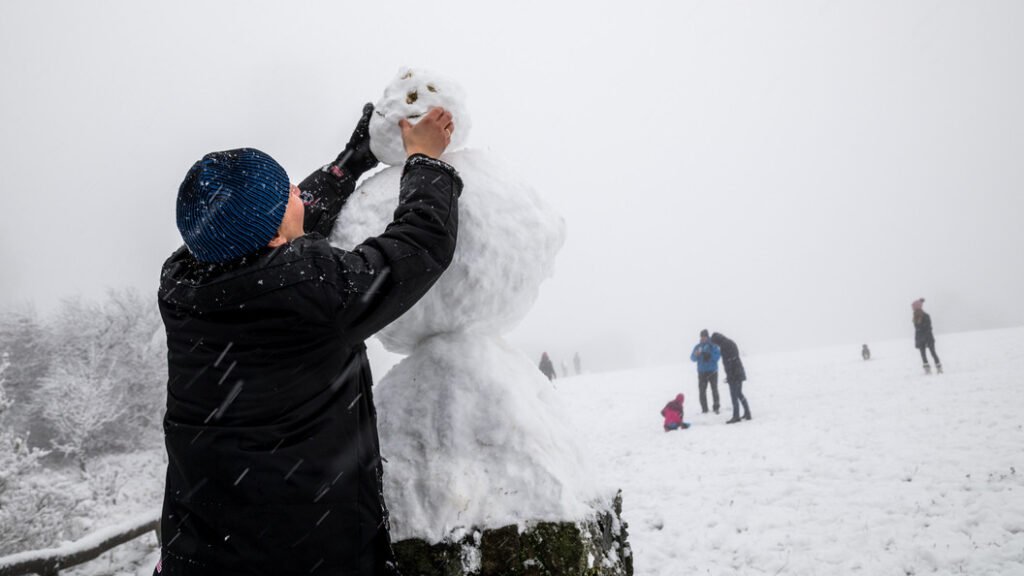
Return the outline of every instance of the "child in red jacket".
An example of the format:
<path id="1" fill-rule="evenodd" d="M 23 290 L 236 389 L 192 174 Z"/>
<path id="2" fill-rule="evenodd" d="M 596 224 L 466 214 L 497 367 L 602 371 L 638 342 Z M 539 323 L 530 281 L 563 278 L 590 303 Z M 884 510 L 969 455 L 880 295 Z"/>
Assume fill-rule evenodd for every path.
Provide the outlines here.
<path id="1" fill-rule="evenodd" d="M 661 410 L 661 414 L 664 418 L 664 428 L 665 432 L 678 429 L 685 429 L 691 425 L 683 421 L 684 410 L 683 406 L 685 398 L 681 392 Z"/>

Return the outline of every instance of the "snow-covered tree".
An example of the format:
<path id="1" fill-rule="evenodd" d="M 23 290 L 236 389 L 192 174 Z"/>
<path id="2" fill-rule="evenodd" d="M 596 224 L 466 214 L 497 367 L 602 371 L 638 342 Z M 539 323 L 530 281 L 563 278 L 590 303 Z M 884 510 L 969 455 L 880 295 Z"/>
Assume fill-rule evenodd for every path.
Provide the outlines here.
<path id="1" fill-rule="evenodd" d="M 38 466 L 38 460 L 44 453 L 29 448 L 24 438 L 17 435 L 8 423 L 8 416 L 15 402 L 7 392 L 5 374 L 10 365 L 6 352 L 0 359 L 0 498 L 4 494 L 14 479 L 28 471 Z"/>
<path id="2" fill-rule="evenodd" d="M 98 466 L 92 457 L 101 453 L 123 452 L 156 445 L 160 439 L 166 372 L 165 350 L 156 302 L 130 291 L 111 292 L 101 301 L 68 300 L 50 316 L 41 320 L 31 308 L 0 310 L 0 492 L 0 555 L 52 546 L 64 539 L 80 537 L 97 516 L 96 507 L 116 503 L 129 478 L 117 468 Z M 78 467 L 66 469 L 39 447 L 51 446 L 74 458 Z"/>
<path id="3" fill-rule="evenodd" d="M 30 447 L 25 437 L 16 433 L 7 421 L 15 402 L 6 389 L 6 374 L 10 364 L 6 352 L 0 359 L 0 555 L 16 551 L 24 547 L 43 544 L 46 532 L 53 533 L 52 527 L 60 525 L 68 509 L 64 505 L 52 505 L 63 498 L 32 481 L 32 476 L 41 470 L 40 459 L 47 453 Z"/>
<path id="4" fill-rule="evenodd" d="M 39 383 L 49 370 L 53 357 L 49 349 L 49 339 L 45 325 L 31 306 L 14 306 L 0 312 L 0 351 L 7 351 L 9 364 L 4 374 L 6 381 L 6 394 L 12 403 L 6 416 L 8 425 L 23 434 L 31 433 L 34 443 L 45 443 L 48 438 L 46 431 L 35 416 L 34 409 Z"/>
<path id="5" fill-rule="evenodd" d="M 42 407 L 42 414 L 55 433 L 53 447 L 64 454 L 75 458 L 84 473 L 87 454 L 110 448 L 113 441 L 105 428 L 124 414 L 124 390 L 111 375 L 117 364 L 111 361 L 104 366 L 105 357 L 97 351 L 92 351 L 86 359 L 70 358 L 41 381 L 40 392 L 46 400 Z"/>
<path id="6" fill-rule="evenodd" d="M 50 426 L 54 447 L 66 454 L 74 455 L 82 465 L 85 457 L 96 452 L 132 449 L 155 444 L 160 439 L 160 418 L 164 399 L 165 355 L 163 347 L 154 345 L 153 336 L 161 328 L 155 302 L 139 297 L 134 291 L 112 292 L 99 304 L 73 300 L 63 302 L 49 326 L 49 348 L 55 356 L 49 372 L 40 382 L 36 399 L 37 411 Z"/>

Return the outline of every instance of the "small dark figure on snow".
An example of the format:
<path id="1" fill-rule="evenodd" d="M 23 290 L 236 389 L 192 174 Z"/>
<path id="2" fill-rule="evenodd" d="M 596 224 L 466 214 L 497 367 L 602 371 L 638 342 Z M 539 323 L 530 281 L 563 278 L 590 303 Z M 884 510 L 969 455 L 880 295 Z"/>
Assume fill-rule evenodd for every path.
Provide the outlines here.
<path id="1" fill-rule="evenodd" d="M 573 361 L 575 373 L 577 375 L 581 375 L 581 361 L 580 356 L 577 351 L 574 355 Z"/>
<path id="2" fill-rule="evenodd" d="M 936 371 L 941 374 L 943 372 L 941 362 L 935 351 L 935 342 L 930 315 L 923 311 L 924 298 L 920 298 L 912 303 L 913 315 L 912 319 L 915 329 L 915 346 L 920 352 L 925 373 L 929 375 L 931 371 L 926 354 L 926 349 L 929 350 L 936 366 Z"/>
<path id="3" fill-rule="evenodd" d="M 717 332 L 710 337 L 711 342 L 720 347 L 723 364 L 726 374 L 726 381 L 729 386 L 733 410 L 732 418 L 726 422 L 730 424 L 740 422 L 739 407 L 741 403 L 744 410 L 743 420 L 751 420 L 752 418 L 748 403 L 742 391 L 742 384 L 746 379 L 745 370 L 741 360 L 738 347 L 734 341 Z"/>
<path id="4" fill-rule="evenodd" d="M 539 365 L 540 370 L 549 380 L 553 380 L 557 378 L 557 375 L 552 362 L 546 352 L 543 352 Z"/>
<path id="5" fill-rule="evenodd" d="M 700 332 L 700 342 L 694 347 L 690 359 L 697 364 L 699 391 L 699 399 L 703 413 L 708 413 L 706 393 L 709 383 L 712 391 L 714 413 L 719 414 L 720 403 L 717 385 L 718 379 L 718 362 L 721 354 L 719 347 L 709 340 L 708 331 L 705 329 Z"/>
<path id="6" fill-rule="evenodd" d="M 862 349 L 862 356 L 863 360 L 870 360 L 871 354 L 870 350 L 867 344 L 863 344 Z"/>
<path id="7" fill-rule="evenodd" d="M 664 418 L 664 431 L 667 432 L 678 429 L 685 429 L 689 428 L 690 424 L 683 421 L 684 415 L 684 395 L 680 393 L 662 409 L 661 414 Z"/>

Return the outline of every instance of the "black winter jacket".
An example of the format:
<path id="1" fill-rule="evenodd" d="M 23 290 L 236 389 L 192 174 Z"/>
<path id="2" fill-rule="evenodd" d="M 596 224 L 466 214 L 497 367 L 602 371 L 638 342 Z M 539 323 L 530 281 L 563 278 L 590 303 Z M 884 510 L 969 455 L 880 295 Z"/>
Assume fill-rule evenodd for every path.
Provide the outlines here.
<path id="1" fill-rule="evenodd" d="M 331 247 L 325 239 L 356 182 L 352 175 L 324 170 L 313 174 L 300 185 L 307 203 L 306 236 L 276 249 L 267 248 L 230 263 L 213 265 L 198 263 L 183 246 L 164 264 L 158 297 L 167 335 L 169 375 L 164 437 L 169 458 L 161 526 L 163 541 L 161 575 L 358 575 L 387 574 L 393 570 L 371 377 L 363 341 L 409 309 L 433 284 L 452 260 L 458 225 L 457 199 L 463 185 L 452 167 L 424 156 L 412 156 L 405 165 L 398 207 L 387 230 L 349 252 Z"/>
<path id="2" fill-rule="evenodd" d="M 921 349 L 930 346 L 934 346 L 935 343 L 930 315 L 922 311 L 920 320 L 914 322 L 915 330 L 915 347 Z"/>
<path id="3" fill-rule="evenodd" d="M 716 332 L 709 338 L 713 343 L 719 346 L 726 375 L 726 382 L 738 383 L 746 380 L 745 370 L 741 360 L 738 348 L 735 342 L 721 334 Z"/>

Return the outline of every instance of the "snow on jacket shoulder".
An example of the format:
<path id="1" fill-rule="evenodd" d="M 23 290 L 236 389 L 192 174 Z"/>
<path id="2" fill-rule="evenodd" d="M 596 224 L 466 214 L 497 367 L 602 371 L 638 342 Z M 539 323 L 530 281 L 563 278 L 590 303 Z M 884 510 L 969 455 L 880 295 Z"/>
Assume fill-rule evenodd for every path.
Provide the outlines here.
<path id="1" fill-rule="evenodd" d="M 158 298 L 167 334 L 169 380 L 164 430 L 169 458 L 162 519 L 164 539 L 161 576 L 181 574 L 379 574 L 390 557 L 387 517 L 382 496 L 382 476 L 370 371 L 363 341 L 412 306 L 439 277 L 453 257 L 458 223 L 457 199 L 462 183 L 451 167 L 414 158 L 407 161 L 394 221 L 382 234 L 349 251 L 335 249 L 316 230 L 277 249 L 266 248 L 239 260 L 213 265 L 197 262 L 183 246 L 164 264 Z M 319 177 L 317 193 L 334 197 L 335 213 L 319 219 L 327 231 L 354 185 Z"/>
<path id="2" fill-rule="evenodd" d="M 710 341 L 703 343 L 699 343 L 694 347 L 690 357 L 692 361 L 697 363 L 697 372 L 702 373 L 718 372 L 718 364 L 721 354 L 719 347 Z"/>

